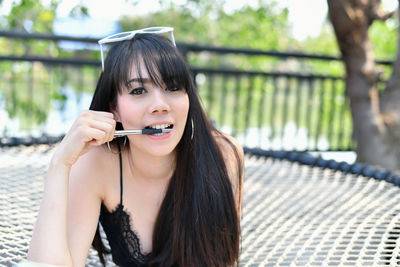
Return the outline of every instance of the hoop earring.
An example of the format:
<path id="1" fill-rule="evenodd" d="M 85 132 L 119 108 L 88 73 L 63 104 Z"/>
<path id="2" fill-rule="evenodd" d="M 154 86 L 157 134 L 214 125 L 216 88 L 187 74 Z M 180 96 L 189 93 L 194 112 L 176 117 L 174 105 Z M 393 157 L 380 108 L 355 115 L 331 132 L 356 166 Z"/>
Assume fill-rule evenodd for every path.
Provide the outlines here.
<path id="1" fill-rule="evenodd" d="M 193 140 L 194 134 L 194 123 L 192 118 L 191 120 L 192 131 L 191 134 L 191 140 Z"/>
<path id="2" fill-rule="evenodd" d="M 107 145 L 110 152 L 114 154 L 120 154 L 122 150 L 119 149 L 118 153 L 114 153 L 111 149 L 108 141 L 107 144 Z M 124 139 L 123 148 L 122 148 L 123 150 L 125 146 L 127 141 L 127 137 L 125 135 Z M 119 148 L 119 145 L 118 146 Z"/>

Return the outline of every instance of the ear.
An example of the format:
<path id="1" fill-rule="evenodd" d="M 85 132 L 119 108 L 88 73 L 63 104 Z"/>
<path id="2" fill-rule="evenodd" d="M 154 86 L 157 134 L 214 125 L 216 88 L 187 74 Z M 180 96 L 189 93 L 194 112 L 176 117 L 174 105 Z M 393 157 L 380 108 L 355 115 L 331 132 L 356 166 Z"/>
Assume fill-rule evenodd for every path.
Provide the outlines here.
<path id="1" fill-rule="evenodd" d="M 111 103 L 109 105 L 110 108 L 110 112 L 113 113 L 115 121 L 120 122 L 121 122 L 119 114 L 115 104 Z"/>

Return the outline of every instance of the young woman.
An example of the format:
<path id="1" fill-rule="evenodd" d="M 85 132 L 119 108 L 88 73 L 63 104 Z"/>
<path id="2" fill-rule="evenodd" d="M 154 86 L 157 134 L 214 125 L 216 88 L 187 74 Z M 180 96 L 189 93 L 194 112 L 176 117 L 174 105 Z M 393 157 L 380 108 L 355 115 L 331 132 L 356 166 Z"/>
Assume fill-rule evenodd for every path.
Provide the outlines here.
<path id="1" fill-rule="evenodd" d="M 243 151 L 234 139 L 219 132 L 213 127 L 203 110 L 188 67 L 172 42 L 159 34 L 170 28 L 152 28 L 112 37 L 113 46 L 109 51 L 89 109 L 81 113 L 55 152 L 48 171 L 43 198 L 28 254 L 28 260 L 56 265 L 75 266 L 84 266 L 91 243 L 98 250 L 102 261 L 105 250 L 99 236 L 98 225 L 100 222 L 107 236 L 114 262 L 120 266 L 233 266 L 238 264 L 240 233 L 240 215 L 243 173 Z M 131 135 L 114 138 L 115 130 L 150 129 L 169 129 L 166 133 Z"/>

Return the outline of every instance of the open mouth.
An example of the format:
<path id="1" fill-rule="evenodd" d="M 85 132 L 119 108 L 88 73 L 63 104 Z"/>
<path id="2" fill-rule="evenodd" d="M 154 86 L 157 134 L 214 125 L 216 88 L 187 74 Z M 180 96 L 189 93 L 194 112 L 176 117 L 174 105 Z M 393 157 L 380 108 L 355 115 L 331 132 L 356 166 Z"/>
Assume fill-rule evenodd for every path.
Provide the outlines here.
<path id="1" fill-rule="evenodd" d="M 173 129 L 173 124 L 156 124 L 158 125 L 146 126 L 145 129 Z M 149 135 L 157 136 L 164 135 L 168 133 L 153 133 Z"/>
<path id="2" fill-rule="evenodd" d="M 160 124 L 158 125 L 146 126 L 145 129 L 171 129 L 173 128 L 173 124 Z"/>

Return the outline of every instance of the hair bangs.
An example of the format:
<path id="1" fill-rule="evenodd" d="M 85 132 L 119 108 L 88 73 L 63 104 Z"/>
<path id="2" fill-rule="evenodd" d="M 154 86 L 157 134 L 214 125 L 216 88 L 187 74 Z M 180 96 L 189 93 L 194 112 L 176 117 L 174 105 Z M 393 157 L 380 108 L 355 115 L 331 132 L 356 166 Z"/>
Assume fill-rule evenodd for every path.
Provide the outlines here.
<path id="1" fill-rule="evenodd" d="M 184 59 L 180 55 L 170 41 L 166 38 L 158 36 L 156 37 L 150 34 L 138 34 L 133 40 L 133 53 L 131 65 L 137 73 L 140 79 L 144 78 L 143 76 L 142 69 L 146 70 L 148 77 L 152 82 L 154 84 L 160 87 L 164 86 L 171 87 L 178 87 L 187 90 L 191 88 L 190 83 L 190 74 L 187 70 Z M 145 66 L 141 66 L 142 63 Z"/>
<path id="2" fill-rule="evenodd" d="M 131 75 L 132 64 L 134 60 L 133 59 L 133 52 L 130 48 L 129 42 L 120 42 L 113 45 L 108 54 L 105 63 L 105 71 L 111 72 L 110 87 L 122 94 L 122 89 L 125 88 L 125 85 Z"/>
<path id="3" fill-rule="evenodd" d="M 180 87 L 188 92 L 193 90 L 192 77 L 184 59 L 179 53 L 168 38 L 161 36 L 155 36 L 152 34 L 137 34 L 132 40 L 120 42 L 114 45 L 110 50 L 105 63 L 107 69 L 113 73 L 112 86 L 117 89 L 119 93 L 125 88 L 126 82 L 133 78 L 137 78 L 143 80 L 146 78 L 150 79 L 153 84 L 160 87 L 164 86 L 171 87 Z M 131 77 L 134 72 L 138 77 Z M 144 77 L 144 70 L 148 76 Z"/>

